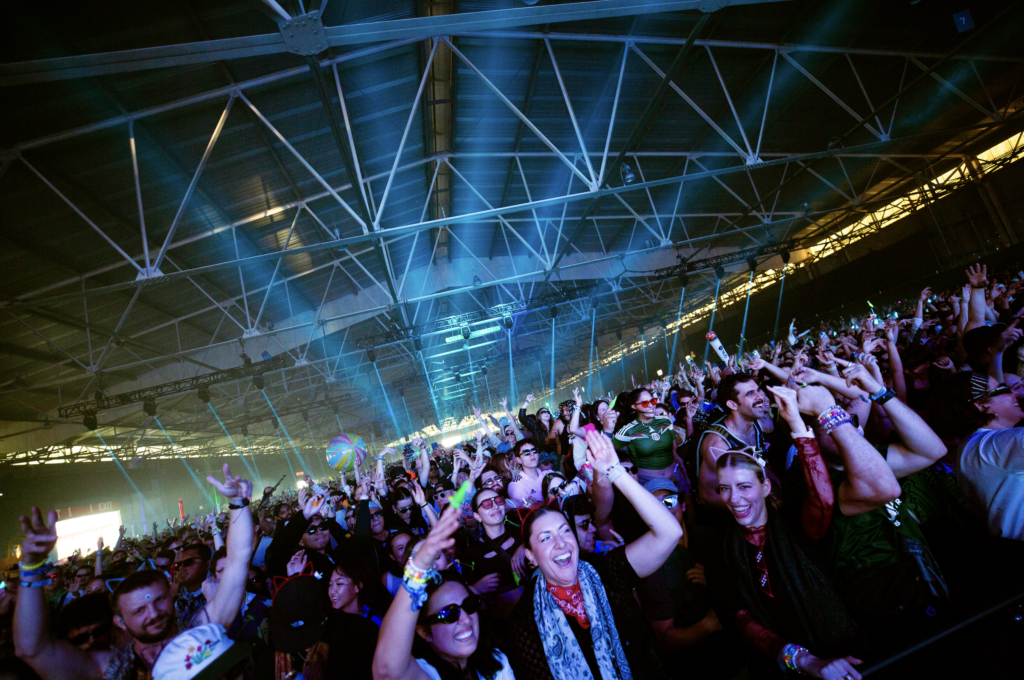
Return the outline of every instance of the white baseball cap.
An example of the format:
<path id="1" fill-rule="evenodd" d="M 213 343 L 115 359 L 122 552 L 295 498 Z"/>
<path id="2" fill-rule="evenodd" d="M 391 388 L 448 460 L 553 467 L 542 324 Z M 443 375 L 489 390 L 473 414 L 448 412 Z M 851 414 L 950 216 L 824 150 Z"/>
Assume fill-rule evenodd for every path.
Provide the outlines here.
<path id="1" fill-rule="evenodd" d="M 235 643 L 227 636 L 225 628 L 221 624 L 209 623 L 185 631 L 174 637 L 160 653 L 153 667 L 152 676 L 153 680 L 216 680 L 229 671 L 248 655 L 250 649 L 248 645 Z"/>

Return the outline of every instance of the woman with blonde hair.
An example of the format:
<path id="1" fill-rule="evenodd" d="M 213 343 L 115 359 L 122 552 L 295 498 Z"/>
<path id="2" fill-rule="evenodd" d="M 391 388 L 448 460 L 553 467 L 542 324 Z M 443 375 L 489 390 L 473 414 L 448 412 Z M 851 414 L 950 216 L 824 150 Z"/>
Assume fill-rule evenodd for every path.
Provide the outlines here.
<path id="1" fill-rule="evenodd" d="M 717 460 L 718 491 L 736 522 L 730 529 L 725 540 L 725 562 L 734 598 L 734 617 L 744 639 L 764 655 L 760 662 L 751 662 L 750 677 L 781 677 L 787 672 L 797 672 L 831 680 L 861 680 L 854 667 L 862 662 L 848 653 L 862 649 L 857 627 L 825 573 L 812 557 L 807 543 L 822 536 L 828 527 L 833 501 L 832 486 L 814 436 L 801 419 L 795 390 L 783 388 L 768 388 L 775 396 L 782 416 L 789 424 L 798 455 L 794 465 L 801 465 L 808 491 L 795 528 L 781 513 L 772 494 L 772 483 L 765 475 L 762 453 L 752 448 L 724 452 Z"/>

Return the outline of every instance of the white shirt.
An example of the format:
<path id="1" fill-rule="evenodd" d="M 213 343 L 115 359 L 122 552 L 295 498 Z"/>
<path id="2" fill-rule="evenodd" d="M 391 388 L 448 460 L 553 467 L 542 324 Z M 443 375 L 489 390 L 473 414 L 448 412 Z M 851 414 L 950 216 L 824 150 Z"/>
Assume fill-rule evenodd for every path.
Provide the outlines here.
<path id="1" fill-rule="evenodd" d="M 509 664 L 507 657 L 499 650 L 495 650 L 495 657 L 501 664 L 501 669 L 493 676 L 493 680 L 516 680 Z M 416 658 L 415 660 L 427 676 L 432 680 L 440 680 L 440 677 L 436 669 L 423 659 Z M 481 677 L 478 672 L 478 677 Z"/>
<path id="2" fill-rule="evenodd" d="M 986 519 L 990 534 L 998 536 L 1024 540 L 1024 428 L 1011 428 L 1000 430 L 993 430 L 982 428 L 961 443 L 961 453 L 957 472 L 960 485 L 968 501 L 979 514 Z"/>

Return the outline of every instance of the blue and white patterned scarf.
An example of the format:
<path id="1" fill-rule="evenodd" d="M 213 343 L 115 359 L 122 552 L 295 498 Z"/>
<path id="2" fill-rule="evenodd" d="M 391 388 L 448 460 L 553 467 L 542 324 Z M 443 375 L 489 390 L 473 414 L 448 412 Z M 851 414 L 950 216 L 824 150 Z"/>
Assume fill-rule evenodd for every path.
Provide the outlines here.
<path id="1" fill-rule="evenodd" d="M 596 680 L 562 610 L 547 589 L 547 583 L 542 573 L 537 569 L 537 581 L 534 593 L 534 615 L 550 670 L 555 680 Z M 620 641 L 609 602 L 600 577 L 591 565 L 581 560 L 579 564 L 578 578 L 590 624 L 589 630 L 602 680 L 632 680 L 632 675 Z"/>

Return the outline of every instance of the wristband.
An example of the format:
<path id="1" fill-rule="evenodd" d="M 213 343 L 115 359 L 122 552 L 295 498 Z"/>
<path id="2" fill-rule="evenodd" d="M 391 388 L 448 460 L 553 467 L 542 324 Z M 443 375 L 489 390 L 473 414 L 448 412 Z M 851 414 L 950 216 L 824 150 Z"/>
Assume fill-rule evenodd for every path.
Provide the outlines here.
<path id="1" fill-rule="evenodd" d="M 784 646 L 778 657 L 779 665 L 783 672 L 790 671 L 798 673 L 803 673 L 795 663 L 798 653 L 809 651 L 800 645 L 790 643 Z"/>
<path id="2" fill-rule="evenodd" d="M 896 396 L 895 390 L 889 388 L 882 391 L 880 394 L 872 395 L 871 399 L 880 406 L 883 405 Z"/>
<path id="3" fill-rule="evenodd" d="M 414 565 L 413 559 L 416 553 L 413 554 L 406 563 L 402 585 L 412 599 L 412 611 L 419 611 L 427 601 L 428 597 L 426 590 L 429 582 L 440 582 L 440 575 L 434 567 L 424 570 Z"/>
<path id="4" fill-rule="evenodd" d="M 617 479 L 627 472 L 625 470 L 618 462 L 606 468 L 605 475 L 610 483 L 614 484 Z"/>
<path id="5" fill-rule="evenodd" d="M 840 406 L 834 405 L 819 414 L 818 419 L 826 434 L 830 434 L 835 427 L 844 424 L 852 424 L 852 419 L 848 413 Z"/>
<path id="6" fill-rule="evenodd" d="M 229 499 L 228 504 L 229 509 L 241 509 L 250 505 L 250 499 L 244 497 L 238 505 L 232 503 Z"/>
<path id="7" fill-rule="evenodd" d="M 20 575 L 23 577 L 28 577 L 41 575 L 46 573 L 53 564 L 47 561 L 43 561 L 34 567 L 30 568 L 23 567 L 19 564 Z"/>
<path id="8" fill-rule="evenodd" d="M 28 582 L 26 581 L 20 581 L 20 586 L 27 588 L 40 587 L 44 587 L 50 585 L 53 579 L 47 578 L 48 579 L 37 581 Z"/>
<path id="9" fill-rule="evenodd" d="M 19 568 L 22 570 L 34 570 L 44 566 L 47 564 L 47 559 L 44 558 L 43 560 L 36 564 L 32 565 L 26 565 L 19 563 Z"/>
<path id="10" fill-rule="evenodd" d="M 875 393 L 870 395 L 871 401 L 877 401 L 881 398 L 886 394 L 887 388 L 883 385 L 879 391 Z"/>

